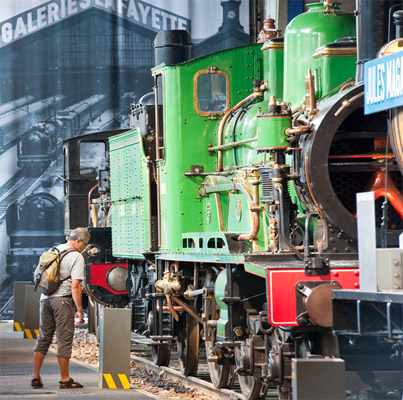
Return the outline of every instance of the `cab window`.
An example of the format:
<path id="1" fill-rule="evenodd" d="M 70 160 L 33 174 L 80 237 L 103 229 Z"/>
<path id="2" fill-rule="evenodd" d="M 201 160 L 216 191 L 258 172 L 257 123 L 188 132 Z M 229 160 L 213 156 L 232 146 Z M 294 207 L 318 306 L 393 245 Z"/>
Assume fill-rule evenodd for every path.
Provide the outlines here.
<path id="1" fill-rule="evenodd" d="M 86 142 L 82 141 L 84 142 L 80 142 L 79 148 L 80 154 L 80 175 L 85 177 L 89 179 L 97 179 L 98 169 L 100 165 L 104 165 L 106 160 L 106 147 L 105 142 Z"/>
<path id="2" fill-rule="evenodd" d="M 198 115 L 207 116 L 213 114 L 223 114 L 229 109 L 229 82 L 228 75 L 223 71 L 218 71 L 212 67 L 207 70 L 200 71 L 194 76 L 195 94 L 194 108 Z"/>

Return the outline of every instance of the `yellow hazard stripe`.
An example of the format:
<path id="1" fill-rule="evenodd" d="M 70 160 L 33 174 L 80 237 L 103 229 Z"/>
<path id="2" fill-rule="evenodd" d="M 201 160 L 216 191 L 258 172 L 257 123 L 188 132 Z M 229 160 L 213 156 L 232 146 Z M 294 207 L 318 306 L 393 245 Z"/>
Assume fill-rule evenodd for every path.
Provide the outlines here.
<path id="1" fill-rule="evenodd" d="M 17 331 L 22 332 L 22 329 L 19 323 L 20 322 L 14 322 L 14 326 Z"/>
<path id="2" fill-rule="evenodd" d="M 104 377 L 107 384 L 110 390 L 111 389 L 117 389 L 117 387 L 113 379 L 111 374 L 103 374 Z"/>
<path id="3" fill-rule="evenodd" d="M 120 380 L 123 388 L 126 389 L 130 389 L 130 383 L 128 379 L 126 374 L 118 374 Z"/>
<path id="4" fill-rule="evenodd" d="M 114 380 L 112 376 L 112 374 L 103 374 L 104 377 L 109 389 L 117 389 L 117 387 Z M 130 383 L 126 374 L 118 374 L 121 384 L 123 388 L 124 389 L 130 389 Z"/>
<path id="5" fill-rule="evenodd" d="M 25 335 L 26 335 L 28 339 L 33 339 L 33 336 L 30 330 L 31 329 L 24 329 Z"/>
<path id="6" fill-rule="evenodd" d="M 36 333 L 36 339 L 39 335 L 39 330 L 38 329 L 34 329 L 35 335 Z"/>

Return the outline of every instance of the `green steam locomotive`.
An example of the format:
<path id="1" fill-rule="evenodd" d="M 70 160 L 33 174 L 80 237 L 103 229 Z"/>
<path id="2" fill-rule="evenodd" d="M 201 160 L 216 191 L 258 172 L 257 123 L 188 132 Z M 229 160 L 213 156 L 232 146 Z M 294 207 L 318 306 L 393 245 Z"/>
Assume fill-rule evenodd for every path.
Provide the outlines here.
<path id="1" fill-rule="evenodd" d="M 86 283 L 89 296 L 102 304 L 131 307 L 132 329 L 150 339 L 154 363 L 168 366 L 172 346 L 175 342 L 183 375 L 196 375 L 200 348 L 205 348 L 211 380 L 217 388 L 231 387 L 236 374 L 245 399 L 261 399 L 269 388 L 278 388 L 279 398 L 289 398 L 291 389 L 291 359 L 332 358 L 346 355 L 347 369 L 354 370 L 354 360 L 366 364 L 371 372 L 376 369 L 369 356 L 377 347 L 377 362 L 384 359 L 389 373 L 401 373 L 401 360 L 389 359 L 391 342 L 381 337 L 359 337 L 354 343 L 333 333 L 332 291 L 342 289 L 359 290 L 355 194 L 374 190 L 380 206 L 384 197 L 385 165 L 391 198 L 387 216 L 378 214 L 379 233 L 389 245 L 395 245 L 402 228 L 401 175 L 393 158 L 388 152 L 386 111 L 364 116 L 362 66 L 366 59 L 361 46 L 354 15 L 342 12 L 339 4 L 327 1 L 308 5 L 308 11 L 290 22 L 283 37 L 270 30 L 266 41 L 181 62 L 167 60 L 153 69 L 154 100 L 132 105 L 132 129 L 117 135 L 87 136 L 102 142 L 109 159 L 98 171 L 98 198 L 93 187 L 89 196 L 92 201 L 82 214 L 90 217 L 93 248 L 87 252 Z M 167 43 L 162 50 L 183 53 L 188 41 L 176 30 L 162 33 Z M 68 206 L 71 210 L 88 199 L 72 196 L 78 178 L 66 176 Z M 65 146 L 79 145 L 86 137 L 66 141 Z M 84 191 L 90 189 L 90 180 L 88 174 Z M 403 337 L 401 328 L 394 337 Z M 76 220 L 70 226 L 86 223 Z"/>

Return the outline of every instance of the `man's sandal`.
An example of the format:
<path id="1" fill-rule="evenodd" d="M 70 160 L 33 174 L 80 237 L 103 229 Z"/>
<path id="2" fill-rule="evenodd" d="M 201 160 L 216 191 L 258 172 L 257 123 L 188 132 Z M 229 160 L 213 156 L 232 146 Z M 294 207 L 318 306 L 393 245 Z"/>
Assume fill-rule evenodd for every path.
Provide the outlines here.
<path id="1" fill-rule="evenodd" d="M 80 383 L 73 380 L 75 379 L 71 378 L 67 381 L 59 381 L 60 385 L 59 388 L 62 389 L 70 389 L 83 388 L 83 385 Z"/>
<path id="2" fill-rule="evenodd" d="M 31 386 L 34 388 L 42 388 L 43 386 L 43 384 L 40 377 L 38 378 L 33 378 L 31 381 Z"/>

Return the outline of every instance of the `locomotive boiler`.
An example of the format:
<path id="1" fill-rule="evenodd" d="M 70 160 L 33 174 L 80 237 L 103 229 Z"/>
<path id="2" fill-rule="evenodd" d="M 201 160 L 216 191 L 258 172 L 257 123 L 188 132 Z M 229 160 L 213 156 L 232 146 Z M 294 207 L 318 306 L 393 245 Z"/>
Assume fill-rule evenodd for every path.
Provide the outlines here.
<path id="1" fill-rule="evenodd" d="M 231 387 L 236 374 L 245 399 L 261 399 L 269 388 L 277 388 L 279 398 L 291 398 L 291 359 L 345 357 L 348 372 L 372 373 L 378 368 L 372 354 L 376 346 L 376 361 L 383 360 L 383 372 L 401 375 L 402 359 L 390 357 L 392 343 L 378 336 L 350 341 L 333 333 L 332 294 L 333 290 L 360 289 L 360 272 L 358 266 L 355 194 L 362 191 L 374 191 L 380 202 L 386 197 L 390 198 L 388 210 L 378 207 L 378 234 L 387 245 L 395 245 L 402 230 L 402 177 L 388 146 L 386 112 L 363 115 L 363 84 L 356 72 L 357 50 L 362 47 L 353 15 L 343 13 L 339 4 L 326 1 L 308 5 L 308 11 L 290 22 L 283 37 L 273 37 L 265 43 L 241 47 L 182 62 L 171 60 L 154 68 L 154 104 L 139 104 L 132 107 L 133 129 L 109 138 L 107 164 L 99 170 L 99 198 L 85 207 L 85 216 L 91 215 L 92 249 L 87 252 L 86 283 L 89 296 L 103 304 L 131 306 L 133 330 L 150 338 L 154 363 L 168 366 L 172 344 L 176 344 L 181 372 L 186 375 L 197 374 L 199 348 L 205 348 L 210 377 L 216 387 Z M 163 33 L 167 46 L 184 55 L 189 41 L 179 31 Z M 392 2 L 378 2 L 379 12 Z M 403 332 L 399 327 L 394 338 L 401 340 Z M 401 381 L 393 389 L 402 390 Z M 383 386 L 375 379 L 372 386 Z"/>

